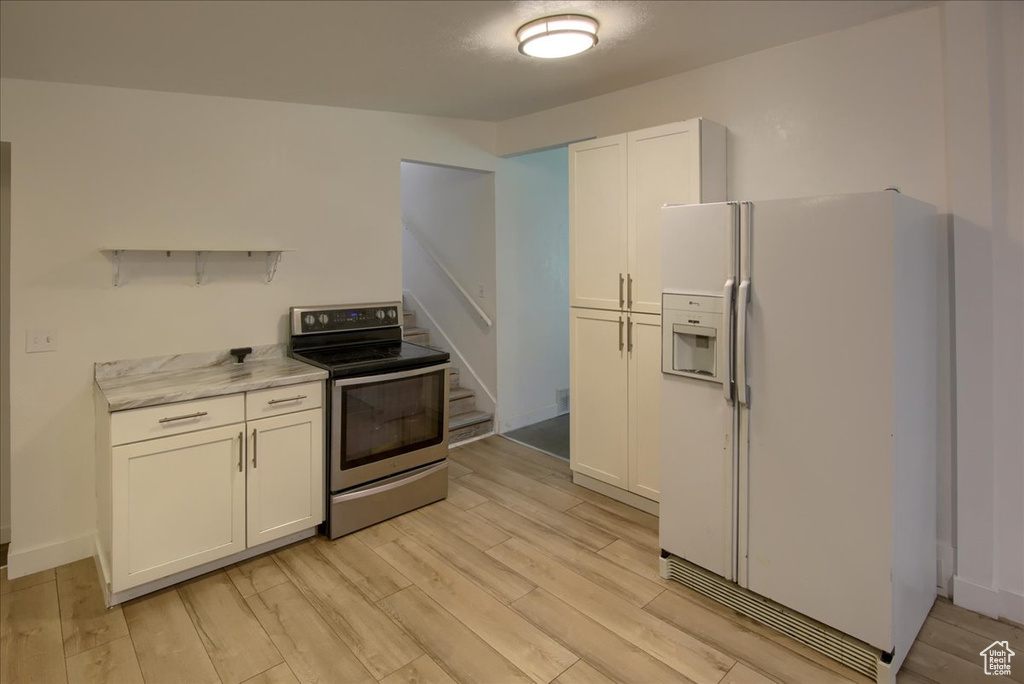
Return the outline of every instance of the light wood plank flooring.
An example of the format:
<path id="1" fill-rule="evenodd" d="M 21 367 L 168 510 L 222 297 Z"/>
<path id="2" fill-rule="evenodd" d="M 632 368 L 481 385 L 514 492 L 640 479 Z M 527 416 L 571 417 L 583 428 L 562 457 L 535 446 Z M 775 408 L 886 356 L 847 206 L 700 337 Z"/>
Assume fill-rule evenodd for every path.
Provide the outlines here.
<path id="1" fill-rule="evenodd" d="M 798 644 L 659 576 L 656 518 L 572 484 L 567 463 L 496 436 L 452 450 L 452 496 L 443 501 L 333 542 L 317 537 L 106 611 L 91 558 L 10 582 L 0 570 L 0 684 L 58 683 L 171 684 L 375 683 L 606 684 L 610 682 L 690 682 L 698 684 L 862 684 L 869 681 Z M 939 599 L 900 675 L 901 684 L 993 682 L 983 674 L 978 651 L 997 637 L 1024 654 L 1024 628 L 978 616 Z M 1024 659 L 1011 679 L 1024 682 Z"/>

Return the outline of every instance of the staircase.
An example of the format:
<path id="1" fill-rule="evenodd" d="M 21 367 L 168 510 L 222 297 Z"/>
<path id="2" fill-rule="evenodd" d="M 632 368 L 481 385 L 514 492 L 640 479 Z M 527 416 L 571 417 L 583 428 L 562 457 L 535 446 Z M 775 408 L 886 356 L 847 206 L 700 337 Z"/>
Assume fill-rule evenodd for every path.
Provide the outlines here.
<path id="1" fill-rule="evenodd" d="M 450 408 L 449 431 L 449 445 L 453 446 L 476 437 L 493 433 L 494 427 L 492 413 L 476 410 L 475 391 L 459 386 L 459 369 L 453 366 L 449 372 L 449 404 Z M 405 341 L 430 347 L 428 330 L 416 327 L 415 312 L 407 310 L 403 307 L 403 337 Z"/>

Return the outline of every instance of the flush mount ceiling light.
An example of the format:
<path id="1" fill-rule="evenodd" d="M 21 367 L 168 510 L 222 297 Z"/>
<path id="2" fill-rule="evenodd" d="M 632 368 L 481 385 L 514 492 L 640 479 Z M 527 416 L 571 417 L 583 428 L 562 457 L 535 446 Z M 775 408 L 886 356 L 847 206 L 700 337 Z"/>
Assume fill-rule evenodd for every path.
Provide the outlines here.
<path id="1" fill-rule="evenodd" d="M 519 50 L 522 54 L 534 57 L 549 59 L 562 58 L 581 53 L 595 46 L 598 42 L 597 34 L 598 22 L 593 18 L 581 15 L 568 14 L 547 17 L 529 22 L 518 29 L 516 35 L 519 42 Z"/>

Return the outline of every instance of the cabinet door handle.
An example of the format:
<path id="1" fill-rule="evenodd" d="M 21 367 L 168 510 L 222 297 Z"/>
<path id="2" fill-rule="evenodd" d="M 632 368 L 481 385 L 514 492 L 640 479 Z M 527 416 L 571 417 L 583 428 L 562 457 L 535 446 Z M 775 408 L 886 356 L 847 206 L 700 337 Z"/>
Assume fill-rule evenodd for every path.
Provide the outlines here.
<path id="1" fill-rule="evenodd" d="M 618 286 L 619 304 L 620 308 L 624 308 L 624 302 L 623 289 L 624 281 L 623 274 L 619 272 L 619 282 Z"/>
<path id="2" fill-rule="evenodd" d="M 633 279 L 631 274 L 627 274 L 628 279 L 627 284 L 627 308 L 632 310 L 633 298 L 632 294 L 633 284 Z"/>
<path id="3" fill-rule="evenodd" d="M 240 473 L 243 472 L 243 465 L 244 443 L 244 431 L 239 431 L 239 450 L 238 469 Z"/>
<path id="4" fill-rule="evenodd" d="M 255 427 L 252 432 L 253 448 L 253 454 L 252 463 L 254 470 L 257 466 L 257 430 Z"/>
<path id="5" fill-rule="evenodd" d="M 290 398 L 273 399 L 266 402 L 270 405 L 281 403 L 296 401 L 302 400 L 308 397 L 305 395 L 298 395 Z"/>
<path id="6" fill-rule="evenodd" d="M 623 318 L 620 316 L 618 319 L 618 331 L 619 335 L 618 340 L 618 346 L 620 353 L 623 349 Z"/>
<path id="7" fill-rule="evenodd" d="M 628 318 L 627 329 L 627 351 L 631 354 L 633 350 L 633 336 L 632 332 L 633 324 L 631 316 Z"/>
<path id="8" fill-rule="evenodd" d="M 189 419 L 202 417 L 208 415 L 208 412 L 204 411 L 194 413 L 185 415 L 171 417 L 167 417 L 163 418 L 158 421 L 161 424 L 176 421 Z"/>

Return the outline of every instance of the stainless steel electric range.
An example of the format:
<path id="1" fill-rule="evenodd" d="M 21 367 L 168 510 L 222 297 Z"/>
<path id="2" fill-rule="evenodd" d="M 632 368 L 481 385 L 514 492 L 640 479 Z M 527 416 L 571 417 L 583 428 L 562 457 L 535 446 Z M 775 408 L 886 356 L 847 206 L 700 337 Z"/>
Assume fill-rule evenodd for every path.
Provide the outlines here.
<path id="1" fill-rule="evenodd" d="M 326 534 L 332 539 L 447 497 L 447 460 L 449 441 L 449 353 L 403 341 L 401 302 L 290 308 L 290 356 L 328 371 L 327 411 L 328 477 Z"/>

